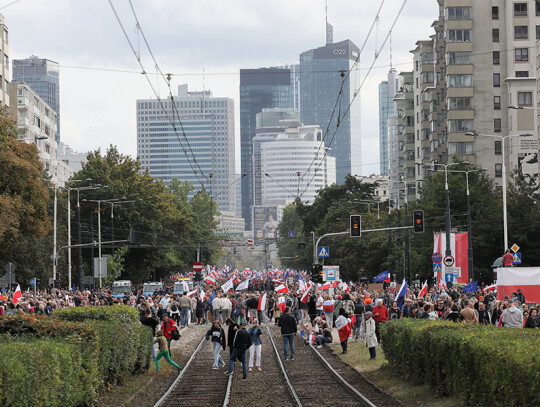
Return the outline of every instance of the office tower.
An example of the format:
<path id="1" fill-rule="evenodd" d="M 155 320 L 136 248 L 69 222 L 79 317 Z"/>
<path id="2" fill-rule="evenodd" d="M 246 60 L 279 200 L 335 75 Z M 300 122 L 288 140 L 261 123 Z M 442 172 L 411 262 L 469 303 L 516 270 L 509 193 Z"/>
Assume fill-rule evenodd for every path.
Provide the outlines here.
<path id="1" fill-rule="evenodd" d="M 218 204 L 218 210 L 235 212 L 236 202 L 236 184 L 241 178 L 240 174 L 235 174 L 234 119 L 234 104 L 232 99 L 224 97 L 213 97 L 210 91 L 188 92 L 188 85 L 179 85 L 178 96 L 160 102 L 155 99 L 137 100 L 137 148 L 143 170 L 148 169 L 151 175 L 168 183 L 173 179 L 190 182 L 197 192 L 204 188 Z M 175 131 L 170 121 L 174 122 Z"/>
<path id="2" fill-rule="evenodd" d="M 260 160 L 262 205 L 283 205 L 293 202 L 299 196 L 302 201 L 313 203 L 318 190 L 334 183 L 336 178 L 335 158 L 325 153 L 325 146 L 321 148 L 322 132 L 319 126 L 305 126 L 298 120 L 280 120 L 279 124 L 280 128 L 275 127 L 263 128 L 259 128 L 260 132 L 254 139 L 254 144 L 260 138 L 270 134 L 273 138 L 260 144 Z M 312 169 L 308 171 L 310 164 L 312 164 Z"/>
<path id="3" fill-rule="evenodd" d="M 535 1 L 495 2 L 448 0 L 437 0 L 441 11 L 439 17 L 432 25 L 435 31 L 429 40 L 416 42 L 417 48 L 413 50 L 415 142 L 416 159 L 426 165 L 416 173 L 416 179 L 421 180 L 430 164 L 451 162 L 456 157 L 487 169 L 487 173 L 500 185 L 502 181 L 503 159 L 506 164 L 507 177 L 514 168 L 518 167 L 530 177 L 538 179 L 538 116 L 532 108 L 538 107 L 537 66 L 536 41 L 540 34 L 540 3 Z M 506 136 L 504 149 L 500 138 L 491 136 Z M 472 131 L 480 135 L 472 137 Z M 509 104 L 519 109 L 509 108 Z"/>
<path id="4" fill-rule="evenodd" d="M 396 70 L 392 68 L 388 73 L 387 80 L 380 83 L 379 86 L 379 150 L 380 172 L 381 175 L 388 175 L 389 170 L 388 139 L 388 118 L 395 113 L 394 106 L 394 96 L 398 90 L 397 83 Z"/>
<path id="5" fill-rule="evenodd" d="M 290 68 L 261 68 L 257 69 L 240 69 L 240 120 L 241 154 L 241 172 L 248 175 L 242 178 L 242 216 L 245 220 L 247 230 L 252 230 L 251 213 L 254 197 L 253 193 L 252 150 L 253 146 L 252 140 L 256 132 L 256 115 L 261 112 L 263 108 L 293 108 L 294 85 L 291 81 L 292 74 Z"/>
<path id="6" fill-rule="evenodd" d="M 347 75 L 359 55 L 359 48 L 349 40 L 333 43 L 332 36 L 327 26 L 327 45 L 304 52 L 300 56 L 300 99 L 301 121 L 307 125 L 317 125 L 322 128 L 325 146 L 330 148 L 330 154 L 336 158 L 337 165 L 336 174 L 338 183 L 342 183 L 346 175 L 352 172 L 351 163 L 351 154 L 353 154 L 355 165 L 354 173 L 361 173 L 360 126 L 360 104 L 358 99 L 352 104 L 356 89 L 360 84 L 358 70 L 354 69 Z M 351 141 L 356 147 L 352 152 Z M 345 114 L 351 103 L 350 110 Z"/>
<path id="7" fill-rule="evenodd" d="M 42 59 L 33 55 L 26 59 L 13 60 L 13 67 L 12 78 L 13 82 L 23 82 L 29 85 L 41 98 L 48 105 L 54 110 L 57 116 L 57 127 L 56 142 L 60 141 L 60 102 L 59 79 L 59 63 L 46 59 Z"/>
<path id="8" fill-rule="evenodd" d="M 8 29 L 5 23 L 4 17 L 0 13 L 0 47 L 1 45 L 0 54 L 0 105 L 9 107 L 10 99 L 8 93 L 8 89 L 9 83 L 8 79 L 9 73 L 9 57 L 8 34 Z"/>

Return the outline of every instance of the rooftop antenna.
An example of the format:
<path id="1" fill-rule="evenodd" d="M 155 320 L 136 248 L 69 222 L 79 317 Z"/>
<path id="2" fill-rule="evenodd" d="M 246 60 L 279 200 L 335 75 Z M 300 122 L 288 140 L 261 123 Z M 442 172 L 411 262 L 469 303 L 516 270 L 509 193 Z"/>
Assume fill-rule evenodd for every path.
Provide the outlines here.
<path id="1" fill-rule="evenodd" d="M 325 22 L 326 30 L 326 45 L 334 44 L 333 43 L 333 29 L 332 25 L 328 23 L 328 8 L 327 4 L 328 2 L 329 1 L 325 0 L 325 12 L 326 24 Z"/>
<path id="2" fill-rule="evenodd" d="M 392 41 L 391 37 L 392 31 L 390 31 L 389 35 L 389 39 L 390 55 L 390 71 L 392 68 Z"/>

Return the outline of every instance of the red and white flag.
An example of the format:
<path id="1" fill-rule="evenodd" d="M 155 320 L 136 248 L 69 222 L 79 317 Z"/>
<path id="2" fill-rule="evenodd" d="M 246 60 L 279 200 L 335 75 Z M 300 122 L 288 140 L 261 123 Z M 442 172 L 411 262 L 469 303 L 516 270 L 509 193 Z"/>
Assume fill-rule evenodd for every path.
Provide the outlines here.
<path id="1" fill-rule="evenodd" d="M 278 306 L 281 312 L 284 312 L 286 307 L 285 297 L 283 296 L 282 296 L 278 298 Z"/>
<path id="2" fill-rule="evenodd" d="M 444 290 L 442 289 L 446 290 L 446 285 L 443 279 L 442 278 L 439 282 L 439 290 Z"/>
<path id="3" fill-rule="evenodd" d="M 348 318 L 343 317 L 339 317 L 336 321 L 335 325 L 338 330 L 339 338 L 342 343 L 345 340 L 350 336 L 351 332 L 351 320 Z"/>
<path id="4" fill-rule="evenodd" d="M 349 292 L 350 289 L 346 282 L 342 282 L 339 284 L 339 288 L 344 291 Z"/>
<path id="5" fill-rule="evenodd" d="M 15 305 L 16 304 L 21 300 L 22 296 L 21 289 L 20 290 L 20 285 L 18 285 L 13 295 L 12 301 Z"/>
<path id="6" fill-rule="evenodd" d="M 260 311 L 264 311 L 266 308 L 266 298 L 267 294 L 265 293 L 260 297 L 257 309 Z"/>
<path id="7" fill-rule="evenodd" d="M 311 288 L 311 283 L 309 283 L 306 290 L 305 291 L 300 299 L 302 303 L 306 303 L 308 299 L 310 290 Z"/>
<path id="8" fill-rule="evenodd" d="M 198 291 L 196 290 L 191 290 L 193 291 L 189 291 L 187 294 L 188 297 L 190 297 Z"/>
<path id="9" fill-rule="evenodd" d="M 322 287 L 323 290 L 328 290 L 330 288 L 331 284 L 332 283 L 328 281 L 324 283 Z"/>
<path id="10" fill-rule="evenodd" d="M 306 285 L 304 281 L 303 280 L 299 280 L 298 282 L 299 286 L 299 291 L 305 291 L 306 289 Z"/>
<path id="11" fill-rule="evenodd" d="M 207 276 L 204 281 L 208 284 L 214 284 L 216 282 L 215 278 L 211 276 Z"/>
<path id="12" fill-rule="evenodd" d="M 204 301 L 205 293 L 204 289 L 203 291 L 202 289 L 200 295 L 200 300 L 201 302 Z"/>
<path id="13" fill-rule="evenodd" d="M 497 284 L 493 284 L 493 285 L 488 286 L 483 289 L 484 293 L 486 291 L 491 291 L 496 289 L 497 288 Z"/>
<path id="14" fill-rule="evenodd" d="M 286 293 L 288 292 L 288 288 L 283 284 L 281 284 L 273 290 L 279 293 Z"/>
<path id="15" fill-rule="evenodd" d="M 426 280 L 418 296 L 421 297 L 425 297 L 423 296 L 427 295 L 427 280 Z"/>

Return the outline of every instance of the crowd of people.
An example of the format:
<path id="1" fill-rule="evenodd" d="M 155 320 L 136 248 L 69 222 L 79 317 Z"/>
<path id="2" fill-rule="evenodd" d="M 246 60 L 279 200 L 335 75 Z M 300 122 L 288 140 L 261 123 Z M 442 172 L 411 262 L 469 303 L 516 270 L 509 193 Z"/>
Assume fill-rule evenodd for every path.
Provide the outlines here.
<path id="1" fill-rule="evenodd" d="M 293 361 L 295 357 L 294 338 L 298 333 L 318 348 L 333 342 L 335 337 L 339 338 L 343 353 L 347 353 L 348 339 L 365 341 L 372 359 L 376 357 L 376 347 L 381 343 L 380 326 L 388 320 L 406 318 L 429 319 L 441 319 L 457 323 L 494 325 L 507 328 L 540 328 L 539 304 L 527 304 L 521 290 L 499 301 L 493 291 L 462 292 L 456 287 L 449 290 L 438 290 L 434 287 L 424 296 L 419 295 L 419 289 L 411 289 L 398 301 L 391 289 L 370 290 L 366 284 L 342 284 L 329 290 L 318 290 L 314 285 L 306 295 L 300 288 L 300 283 L 286 284 L 283 292 L 274 292 L 271 280 L 250 284 L 246 290 L 224 292 L 218 283 L 204 285 L 193 291 L 174 295 L 171 284 L 164 284 L 164 289 L 145 297 L 140 289 L 118 298 L 113 297 L 109 290 L 94 290 L 72 291 L 58 289 L 36 292 L 25 292 L 18 302 L 11 301 L 9 293 L 0 299 L 0 315 L 11 315 L 21 313 L 39 316 L 52 314 L 56 309 L 70 307 L 128 305 L 138 309 L 141 323 L 152 330 L 159 351 L 152 350 L 157 371 L 161 357 L 181 371 L 181 367 L 171 359 L 171 341 L 180 338 L 179 329 L 194 325 L 210 325 L 206 337 L 212 343 L 214 356 L 213 369 L 227 368 L 226 375 L 233 372 L 235 359 L 242 362 L 244 379 L 251 370 L 261 371 L 262 333 L 261 324 L 275 323 L 279 325 L 283 339 L 284 359 Z M 229 364 L 220 353 L 229 347 Z"/>

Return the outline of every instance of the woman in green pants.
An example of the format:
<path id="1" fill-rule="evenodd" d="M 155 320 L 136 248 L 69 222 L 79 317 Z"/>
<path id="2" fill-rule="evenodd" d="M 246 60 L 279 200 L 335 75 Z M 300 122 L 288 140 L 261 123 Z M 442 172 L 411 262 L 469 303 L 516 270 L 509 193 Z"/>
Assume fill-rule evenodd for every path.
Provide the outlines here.
<path id="1" fill-rule="evenodd" d="M 167 341 L 163 334 L 164 333 L 160 330 L 156 332 L 156 338 L 153 343 L 158 343 L 159 351 L 155 359 L 156 371 L 160 372 L 159 363 L 159 358 L 164 357 L 167 362 L 177 368 L 178 374 L 182 370 L 180 366 L 174 362 L 171 358 L 168 350 Z"/>

